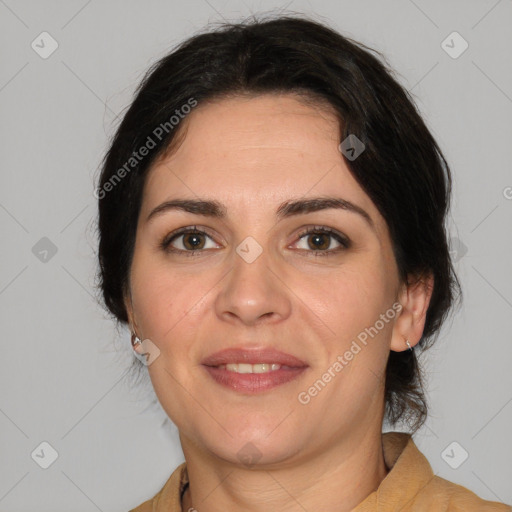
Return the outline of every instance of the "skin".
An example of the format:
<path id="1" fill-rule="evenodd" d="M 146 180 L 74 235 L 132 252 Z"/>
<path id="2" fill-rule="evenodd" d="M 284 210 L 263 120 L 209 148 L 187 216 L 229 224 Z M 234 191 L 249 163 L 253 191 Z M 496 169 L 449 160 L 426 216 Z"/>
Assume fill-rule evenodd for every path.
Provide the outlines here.
<path id="1" fill-rule="evenodd" d="M 292 94 L 236 97 L 198 105 L 183 123 L 187 132 L 177 149 L 153 165 L 145 185 L 130 276 L 130 292 L 125 301 L 132 329 L 143 339 L 150 339 L 161 353 L 147 368 L 161 405 L 178 428 L 191 484 L 183 500 L 183 511 L 193 507 L 200 512 L 229 511 L 349 511 L 376 489 L 389 470 L 383 459 L 381 432 L 384 407 L 384 374 L 390 350 L 406 350 L 405 338 L 414 346 L 421 337 L 433 285 L 431 276 L 408 286 L 400 284 L 387 225 L 369 197 L 353 178 L 339 150 L 339 124 L 333 112 L 306 104 Z M 257 347 L 272 346 L 306 361 L 309 367 L 299 378 L 261 394 L 249 396 L 217 385 L 200 364 L 210 354 L 232 346 Z M 398 300 L 403 308 L 306 406 L 296 398 L 324 374 L 364 328 L 372 325 Z M 374 230 L 360 216 L 345 210 L 329 209 L 276 221 L 275 210 L 284 201 L 334 195 L 350 201 L 364 209 L 374 222 Z M 215 199 L 226 205 L 227 215 L 224 221 L 172 209 L 145 221 L 152 209 L 171 198 Z M 158 246 L 162 239 L 177 228 L 195 226 L 212 234 L 199 239 L 204 248 L 195 256 L 167 252 Z M 350 239 L 350 248 L 317 257 L 311 235 L 298 238 L 306 228 L 320 225 L 332 228 Z M 249 235 L 261 245 L 262 254 L 250 264 L 237 254 L 236 247 Z M 238 452 L 249 442 L 256 446 L 262 457 L 249 468 L 240 462 Z M 178 249 L 189 250 L 182 235 L 171 244 Z M 340 247 L 340 243 L 327 235 L 325 243 L 329 250 Z"/>

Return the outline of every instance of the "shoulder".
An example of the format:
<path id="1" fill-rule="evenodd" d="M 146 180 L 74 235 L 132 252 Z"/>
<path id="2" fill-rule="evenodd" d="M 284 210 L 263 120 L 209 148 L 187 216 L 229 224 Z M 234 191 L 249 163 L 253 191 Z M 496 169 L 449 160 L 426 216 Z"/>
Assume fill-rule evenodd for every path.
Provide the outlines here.
<path id="1" fill-rule="evenodd" d="M 168 479 L 166 483 L 154 497 L 142 503 L 135 508 L 132 509 L 128 512 L 181 512 L 181 495 L 184 487 L 188 480 L 188 474 L 186 468 L 186 463 L 183 463 L 177 467 Z"/>
<path id="2" fill-rule="evenodd" d="M 386 464 L 391 470 L 381 483 L 374 496 L 369 496 L 357 512 L 367 512 L 375 510 L 397 510 L 421 512 L 512 512 L 512 507 L 503 503 L 484 500 L 468 489 L 460 485 L 435 475 L 427 459 L 418 448 L 410 434 L 399 432 L 388 432 L 383 435 L 383 452 Z"/>
<path id="3" fill-rule="evenodd" d="M 415 496 L 414 503 L 414 508 L 410 510 L 434 510 L 437 512 L 512 512 L 512 507 L 500 502 L 484 500 L 468 489 L 462 486 L 437 476 L 433 476 L 428 485 Z"/>
<path id="4" fill-rule="evenodd" d="M 135 508 L 130 510 L 129 512 L 153 512 L 153 507 L 154 499 L 150 499 L 141 504 Z"/>

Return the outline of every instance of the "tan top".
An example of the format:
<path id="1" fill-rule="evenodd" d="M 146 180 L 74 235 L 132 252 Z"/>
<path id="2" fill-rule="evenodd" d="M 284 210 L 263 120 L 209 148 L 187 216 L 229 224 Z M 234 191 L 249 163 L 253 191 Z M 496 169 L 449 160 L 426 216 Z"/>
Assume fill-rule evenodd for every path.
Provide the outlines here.
<path id="1" fill-rule="evenodd" d="M 434 475 L 429 462 L 416 446 L 410 434 L 398 432 L 387 432 L 382 435 L 384 461 L 390 470 L 377 489 L 365 498 L 352 512 L 394 512 L 398 511 L 433 512 L 512 512 L 511 506 L 492 501 L 485 501 L 466 488 Z M 181 506 L 181 497 L 189 480 L 185 461 L 172 474 L 161 490 L 151 499 L 129 512 L 183 512 Z"/>

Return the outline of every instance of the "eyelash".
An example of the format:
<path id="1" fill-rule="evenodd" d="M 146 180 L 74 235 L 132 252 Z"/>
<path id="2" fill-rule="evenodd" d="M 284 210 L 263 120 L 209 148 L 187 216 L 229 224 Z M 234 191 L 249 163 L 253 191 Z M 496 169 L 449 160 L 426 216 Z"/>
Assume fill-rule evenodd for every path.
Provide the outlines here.
<path id="1" fill-rule="evenodd" d="M 350 248 L 351 244 L 350 240 L 333 229 L 322 226 L 314 226 L 308 228 L 298 235 L 298 241 L 310 234 L 324 234 L 332 236 L 342 246 L 336 249 L 324 250 L 305 250 L 313 253 L 315 257 L 320 256 L 330 256 L 346 249 Z M 159 245 L 162 250 L 168 252 L 185 255 L 187 257 L 198 255 L 206 249 L 200 249 L 189 251 L 174 248 L 170 245 L 177 237 L 187 234 L 198 234 L 205 235 L 212 238 L 208 233 L 200 229 L 197 229 L 197 225 L 191 227 L 181 228 L 176 231 L 171 233 L 164 238 Z"/>

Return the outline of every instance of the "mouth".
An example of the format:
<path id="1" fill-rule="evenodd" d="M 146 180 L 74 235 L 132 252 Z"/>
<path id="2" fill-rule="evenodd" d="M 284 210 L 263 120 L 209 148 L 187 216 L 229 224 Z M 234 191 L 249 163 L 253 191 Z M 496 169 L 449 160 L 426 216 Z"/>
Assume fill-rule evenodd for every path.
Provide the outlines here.
<path id="1" fill-rule="evenodd" d="M 301 375 L 308 367 L 307 363 L 289 354 L 270 348 L 249 350 L 240 348 L 231 348 L 216 353 L 203 360 L 202 364 L 211 378 L 220 385 L 245 394 L 259 393 L 271 389 L 289 382 Z"/>

